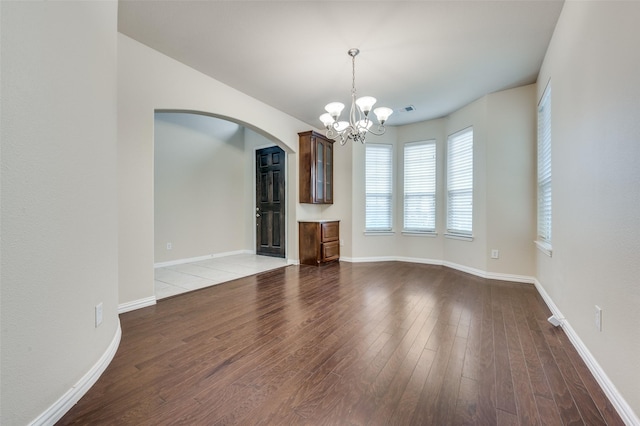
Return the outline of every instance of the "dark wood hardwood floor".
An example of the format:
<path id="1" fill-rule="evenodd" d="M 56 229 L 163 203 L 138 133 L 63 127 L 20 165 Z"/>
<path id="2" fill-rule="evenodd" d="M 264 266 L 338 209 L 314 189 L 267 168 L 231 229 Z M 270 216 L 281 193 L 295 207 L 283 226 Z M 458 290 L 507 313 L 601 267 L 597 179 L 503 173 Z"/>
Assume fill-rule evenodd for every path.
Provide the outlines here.
<path id="1" fill-rule="evenodd" d="M 58 424 L 161 425 L 288 425 L 575 425 L 622 425 L 621 420 L 563 332 L 546 321 L 550 313 L 533 285 L 486 280 L 444 267 L 396 262 L 354 264 L 341 262 L 322 267 L 292 266 L 166 299 L 156 305 L 121 315 L 122 342 L 110 366 L 84 397 L 61 420 Z"/>

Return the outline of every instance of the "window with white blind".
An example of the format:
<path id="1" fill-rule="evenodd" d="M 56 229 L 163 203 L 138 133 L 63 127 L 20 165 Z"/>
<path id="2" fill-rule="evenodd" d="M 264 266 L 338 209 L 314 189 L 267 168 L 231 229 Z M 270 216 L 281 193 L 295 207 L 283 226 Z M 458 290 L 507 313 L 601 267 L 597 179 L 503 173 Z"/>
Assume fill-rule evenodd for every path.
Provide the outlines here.
<path id="1" fill-rule="evenodd" d="M 551 255 L 552 223 L 552 189 L 551 185 L 552 181 L 551 158 L 551 89 L 549 84 L 544 92 L 538 107 L 537 164 L 537 243 L 540 248 L 548 254 Z"/>
<path id="2" fill-rule="evenodd" d="M 393 146 L 384 144 L 365 144 L 366 153 L 365 158 L 365 184 L 366 200 L 365 225 L 366 231 L 392 231 L 392 191 L 393 183 L 392 150 Z"/>
<path id="3" fill-rule="evenodd" d="M 436 141 L 432 141 L 408 143 L 404 145 L 404 231 L 412 232 L 435 232 L 436 200 Z"/>
<path id="4" fill-rule="evenodd" d="M 472 237 L 473 209 L 473 128 L 469 127 L 448 137 L 447 152 L 447 232 L 450 236 Z"/>

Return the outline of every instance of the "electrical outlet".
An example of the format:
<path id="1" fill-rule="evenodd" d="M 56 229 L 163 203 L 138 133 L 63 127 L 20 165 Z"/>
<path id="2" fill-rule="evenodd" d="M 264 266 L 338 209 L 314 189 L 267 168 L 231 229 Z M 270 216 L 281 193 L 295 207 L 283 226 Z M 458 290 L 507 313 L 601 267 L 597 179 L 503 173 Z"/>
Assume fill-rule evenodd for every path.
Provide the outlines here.
<path id="1" fill-rule="evenodd" d="M 344 242 L 341 238 L 339 241 L 339 245 L 342 246 L 344 246 Z"/>
<path id="2" fill-rule="evenodd" d="M 172 242 L 171 244 L 170 242 L 166 244 L 166 249 L 168 250 L 172 250 Z"/>
<path id="3" fill-rule="evenodd" d="M 103 320 L 103 304 L 101 301 L 99 304 L 95 306 L 95 326 L 96 328 L 101 325 L 101 324 Z"/>
<path id="4" fill-rule="evenodd" d="M 491 258 L 494 259 L 498 259 L 499 257 L 499 250 L 495 249 L 492 249 L 491 252 Z"/>
<path id="5" fill-rule="evenodd" d="M 602 310 L 599 306 L 595 305 L 595 324 L 596 328 L 598 331 L 602 331 Z"/>

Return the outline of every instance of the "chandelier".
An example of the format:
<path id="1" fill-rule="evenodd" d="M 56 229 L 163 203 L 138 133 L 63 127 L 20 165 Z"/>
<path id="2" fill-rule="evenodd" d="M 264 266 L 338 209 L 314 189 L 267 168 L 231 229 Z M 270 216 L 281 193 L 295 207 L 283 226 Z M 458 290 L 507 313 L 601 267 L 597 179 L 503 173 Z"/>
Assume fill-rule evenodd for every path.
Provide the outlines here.
<path id="1" fill-rule="evenodd" d="M 353 48 L 348 51 L 348 55 L 352 57 L 352 75 L 351 106 L 348 119 L 350 121 L 338 121 L 341 113 L 345 105 L 339 102 L 331 102 L 324 107 L 327 112 L 319 117 L 326 129 L 326 136 L 331 139 L 338 141 L 343 145 L 350 139 L 364 143 L 367 132 L 377 135 L 382 135 L 386 131 L 384 124 L 393 112 L 392 109 L 385 107 L 378 107 L 373 111 L 378 121 L 377 129 L 372 129 L 373 122 L 369 116 L 370 112 L 377 100 L 373 97 L 369 96 L 364 96 L 356 99 L 355 76 L 355 58 L 359 53 L 359 49 Z"/>

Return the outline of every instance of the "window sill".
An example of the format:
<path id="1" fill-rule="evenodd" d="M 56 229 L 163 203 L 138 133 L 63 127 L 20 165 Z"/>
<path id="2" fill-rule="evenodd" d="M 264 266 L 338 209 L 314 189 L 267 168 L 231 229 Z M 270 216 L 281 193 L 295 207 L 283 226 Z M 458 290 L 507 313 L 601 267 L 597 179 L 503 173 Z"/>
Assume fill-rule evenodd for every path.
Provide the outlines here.
<path id="1" fill-rule="evenodd" d="M 409 231 L 402 231 L 402 235 L 408 236 L 423 237 L 437 237 L 437 232 L 431 231 L 413 231 L 407 230 Z"/>
<path id="2" fill-rule="evenodd" d="M 550 257 L 552 257 L 552 252 L 553 252 L 551 244 L 547 243 L 548 242 L 538 241 L 534 241 L 534 242 L 536 246 L 541 252 Z"/>
<path id="3" fill-rule="evenodd" d="M 474 239 L 475 238 L 471 235 L 455 234 L 448 233 L 444 233 L 445 238 L 458 240 L 467 241 L 473 241 Z"/>
<path id="4" fill-rule="evenodd" d="M 364 233 L 365 236 L 386 236 L 395 235 L 395 232 L 391 230 L 387 231 L 379 231 L 369 230 L 365 230 Z"/>

